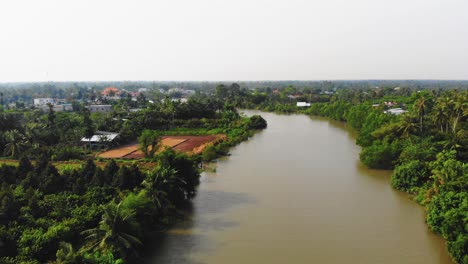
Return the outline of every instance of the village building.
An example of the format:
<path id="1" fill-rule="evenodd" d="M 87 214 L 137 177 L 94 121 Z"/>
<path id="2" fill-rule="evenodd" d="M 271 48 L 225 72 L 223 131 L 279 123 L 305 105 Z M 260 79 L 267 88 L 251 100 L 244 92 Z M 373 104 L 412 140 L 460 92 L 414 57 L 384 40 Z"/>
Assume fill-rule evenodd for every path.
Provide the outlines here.
<path id="1" fill-rule="evenodd" d="M 88 108 L 91 113 L 100 112 L 107 113 L 112 111 L 112 105 L 89 105 Z"/>
<path id="2" fill-rule="evenodd" d="M 399 115 L 407 112 L 408 111 L 401 109 L 403 108 L 392 108 L 394 109 L 390 109 L 383 112 L 387 114 Z"/>
<path id="3" fill-rule="evenodd" d="M 123 92 L 115 87 L 107 87 L 101 92 L 101 96 L 106 99 L 117 100 L 121 98 L 122 93 Z"/>
<path id="4" fill-rule="evenodd" d="M 73 111 L 73 109 L 72 104 L 55 104 L 57 105 L 52 105 L 52 110 L 55 112 Z M 49 105 L 41 105 L 37 108 L 45 112 L 49 111 Z"/>
<path id="5" fill-rule="evenodd" d="M 297 102 L 296 106 L 299 107 L 310 107 L 311 105 L 311 103 L 303 102 Z"/>
<path id="6" fill-rule="evenodd" d="M 38 106 L 50 104 L 54 104 L 54 99 L 52 98 L 34 98 L 33 102 L 35 106 Z"/>
<path id="7" fill-rule="evenodd" d="M 83 137 L 80 142 L 84 144 L 88 147 L 92 149 L 100 149 L 105 148 L 111 146 L 115 144 L 115 140 L 118 136 L 118 133 L 101 131 L 96 131 L 94 135 L 89 138 Z"/>

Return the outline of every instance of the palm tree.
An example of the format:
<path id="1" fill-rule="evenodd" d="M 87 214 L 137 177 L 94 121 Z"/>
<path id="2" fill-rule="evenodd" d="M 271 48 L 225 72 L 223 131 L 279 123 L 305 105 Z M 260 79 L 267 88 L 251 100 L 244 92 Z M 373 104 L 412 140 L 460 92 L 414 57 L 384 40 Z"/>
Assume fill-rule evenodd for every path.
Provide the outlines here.
<path id="1" fill-rule="evenodd" d="M 401 120 L 397 125 L 397 130 L 400 135 L 404 138 L 408 138 L 411 134 L 414 134 L 417 129 L 417 120 L 414 114 L 407 113 L 401 116 Z"/>
<path id="2" fill-rule="evenodd" d="M 420 120 L 420 131 L 422 134 L 423 128 L 423 118 L 425 113 L 426 105 L 426 99 L 422 96 L 416 100 L 414 105 L 418 113 Z"/>
<path id="3" fill-rule="evenodd" d="M 40 141 L 42 131 L 46 131 L 46 126 L 40 123 L 34 122 L 28 122 L 25 127 L 25 136 L 30 145 L 41 145 L 45 143 L 41 139 Z"/>
<path id="4" fill-rule="evenodd" d="M 170 206 L 170 202 L 168 198 L 169 194 L 167 193 L 170 191 L 175 191 L 173 188 L 174 182 L 180 181 L 176 177 L 178 172 L 174 169 L 167 166 L 159 166 L 155 171 L 149 172 L 146 179 L 142 183 L 152 201 L 157 205 L 158 209 L 162 209 Z"/>
<path id="5" fill-rule="evenodd" d="M 105 252 L 118 252 L 120 256 L 124 257 L 135 250 L 135 247 L 142 244 L 138 236 L 139 230 L 139 226 L 135 219 L 135 211 L 122 207 L 122 203 L 116 204 L 113 200 L 112 202 L 103 207 L 102 219 L 100 222 L 98 227 L 86 230 L 82 232 L 82 235 L 86 235 L 86 239 L 89 243 L 89 249 L 93 249 L 97 248 Z"/>
<path id="6" fill-rule="evenodd" d="M 452 133 L 455 134 L 457 128 L 458 122 L 462 117 L 466 116 L 466 112 L 468 107 L 468 98 L 462 94 L 456 94 L 453 103 L 453 118 Z"/>
<path id="7" fill-rule="evenodd" d="M 14 158 L 18 158 L 22 153 L 26 146 L 26 137 L 21 133 L 17 130 L 15 129 L 5 133 L 5 137 L 7 142 L 5 146 L 5 151 L 7 155 L 9 155 Z"/>
<path id="8" fill-rule="evenodd" d="M 64 242 L 60 242 L 59 248 L 57 252 L 56 253 L 56 260 L 50 263 L 57 264 L 73 264 L 82 263 L 80 254 L 74 250 L 72 244 Z"/>
<path id="9" fill-rule="evenodd" d="M 442 97 L 438 98 L 437 103 L 434 108 L 433 120 L 435 124 L 435 125 L 439 127 L 441 132 L 443 133 L 444 131 L 444 125 L 447 131 L 448 128 L 449 112 L 450 99 L 447 97 Z"/>

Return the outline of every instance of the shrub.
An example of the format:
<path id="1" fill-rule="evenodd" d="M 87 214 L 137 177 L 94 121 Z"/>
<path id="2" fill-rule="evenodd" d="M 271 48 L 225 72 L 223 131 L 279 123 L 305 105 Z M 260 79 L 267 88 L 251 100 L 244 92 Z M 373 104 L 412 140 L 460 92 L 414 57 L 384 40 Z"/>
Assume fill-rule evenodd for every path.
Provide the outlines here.
<path id="1" fill-rule="evenodd" d="M 414 187 L 420 187 L 429 179 L 430 173 L 425 163 L 418 160 L 414 160 L 403 164 L 396 167 L 392 175 L 391 182 L 392 186 L 397 189 L 405 191 L 412 192 Z"/>

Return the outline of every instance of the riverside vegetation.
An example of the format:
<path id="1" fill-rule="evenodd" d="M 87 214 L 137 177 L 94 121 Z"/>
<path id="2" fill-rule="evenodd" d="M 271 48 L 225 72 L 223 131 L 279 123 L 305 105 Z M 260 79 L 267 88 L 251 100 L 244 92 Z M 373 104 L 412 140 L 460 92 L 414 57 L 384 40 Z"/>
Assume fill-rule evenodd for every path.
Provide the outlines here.
<path id="1" fill-rule="evenodd" d="M 237 84 L 227 85 L 190 84 L 205 87 L 185 104 L 168 101 L 151 105 L 143 100 L 136 102 L 124 99 L 114 104 L 114 112 L 110 115 L 90 114 L 78 104 L 74 104 L 76 113 L 55 113 L 41 114 L 29 111 L 7 111 L 2 114 L 0 130 L 0 148 L 7 156 L 19 158 L 25 155 L 35 160 L 32 164 L 23 157 L 15 167 L 4 165 L 1 169 L 2 180 L 1 199 L 2 212 L 0 237 L 9 248 L 4 249 L 9 256 L 2 260 L 7 263 L 22 263 L 53 260 L 59 263 L 114 263 L 124 261 L 135 252 L 141 238 L 134 230 L 163 229 L 177 217 L 177 202 L 187 202 L 196 190 L 183 182 L 190 181 L 196 187 L 198 177 L 195 165 L 200 159 L 209 160 L 226 153 L 229 146 L 249 137 L 255 128 L 263 128 L 267 125 L 260 117 L 242 118 L 236 113 L 235 108 L 253 108 L 269 111 L 323 116 L 345 122 L 359 133 L 356 143 L 363 148 L 359 158 L 368 168 L 393 169 L 391 183 L 394 188 L 411 194 L 427 210 L 426 221 L 429 228 L 446 239 L 449 252 L 457 263 L 468 263 L 468 121 L 466 83 L 418 81 L 396 82 L 293 82 L 297 87 L 284 83 L 250 83 L 256 88 L 252 90 Z M 94 167 L 89 160 L 81 168 L 65 167 L 57 174 L 45 157 L 54 160 L 83 159 L 88 155 L 85 150 L 68 142 L 77 142 L 82 135 L 90 135 L 95 129 L 121 132 L 121 144 L 137 137 L 148 145 L 156 144 L 162 127 L 165 133 L 182 134 L 224 133 L 230 137 L 225 143 L 207 148 L 201 157 L 189 157 L 168 151 L 153 157 L 149 155 L 148 160 L 156 160 L 158 166 L 153 170 L 145 171 L 137 165 L 125 166 L 112 162 L 102 167 L 96 166 L 94 174 L 86 174 L 85 166 Z M 122 229 L 110 229 L 113 214 L 122 215 Z M 36 182 L 37 188 L 22 188 L 15 175 L 26 175 L 24 183 Z M 401 107 L 408 111 L 404 114 L 394 115 L 383 113 L 390 107 Z M 137 113 L 124 111 L 136 103 L 149 108 Z M 309 108 L 296 108 L 296 101 L 306 101 L 312 104 Z M 173 174 L 175 169 L 193 176 L 159 176 Z M 142 215 L 145 204 L 151 207 L 151 216 Z M 125 234 L 127 243 L 119 245 L 117 237 Z M 75 173 L 87 176 L 72 177 L 69 181 L 66 176 Z M 68 208 L 53 214 L 50 208 Z M 91 222 L 73 222 L 81 216 Z M 60 191 L 54 194 L 53 187 L 58 184 Z M 84 186 L 84 195 L 79 195 L 80 186 Z M 63 219 L 54 215 L 65 211 Z M 106 178 L 108 183 L 95 183 Z M 168 188 L 152 188 L 151 184 Z M 140 179 L 138 184 L 129 179 Z M 161 209 L 166 202 L 171 206 Z M 120 120 L 128 116 L 132 117 L 125 121 Z M 459 89 L 449 89 L 457 85 Z M 51 177 L 41 175 L 61 175 Z"/>
<path id="2" fill-rule="evenodd" d="M 0 110 L 0 151 L 7 158 L 0 167 L 0 263 L 124 263 L 130 260 L 137 261 L 139 250 L 151 232 L 162 232 L 171 225 L 184 217 L 180 209 L 195 196 L 200 175 L 199 164 L 201 160 L 211 160 L 228 152 L 229 147 L 247 139 L 257 129 L 266 128 L 266 122 L 259 116 L 241 117 L 233 106 L 210 97 L 198 94 L 185 103 L 168 100 L 151 104 L 143 100 L 136 102 L 124 99 L 114 106 L 114 111 L 109 114 L 91 113 L 79 103 L 74 104 L 76 112 L 54 112 L 51 106 L 46 114 L 38 110 Z M 116 131 L 120 135 L 115 145 L 139 139 L 146 156 L 144 161 L 96 160 L 94 151 L 79 144 L 82 137 L 91 137 L 96 130 Z M 206 149 L 201 155 L 190 156 L 169 150 L 158 153 L 147 151 L 150 145 L 155 150 L 163 133 L 172 134 L 226 134 L 227 139 Z M 127 112 L 124 104 L 137 104 L 144 109 L 135 113 Z"/>
<path id="3" fill-rule="evenodd" d="M 457 263 L 468 263 L 468 94 L 467 90 L 427 90 L 417 91 L 394 89 L 346 89 L 325 95 L 310 90 L 300 91 L 290 86 L 291 93 L 298 94 L 297 99 L 312 102 L 311 107 L 305 109 L 296 107 L 295 102 L 281 93 L 259 92 L 238 98 L 240 106 L 284 113 L 299 113 L 325 117 L 345 122 L 358 132 L 356 143 L 361 146 L 360 161 L 370 168 L 381 169 L 392 169 L 391 184 L 394 188 L 413 195 L 414 200 L 426 208 L 426 221 L 430 229 L 444 238 L 447 242 L 448 251 Z M 383 112 L 390 107 L 388 102 L 397 103 L 393 107 L 403 107 L 407 112 L 400 115 L 394 115 Z"/>

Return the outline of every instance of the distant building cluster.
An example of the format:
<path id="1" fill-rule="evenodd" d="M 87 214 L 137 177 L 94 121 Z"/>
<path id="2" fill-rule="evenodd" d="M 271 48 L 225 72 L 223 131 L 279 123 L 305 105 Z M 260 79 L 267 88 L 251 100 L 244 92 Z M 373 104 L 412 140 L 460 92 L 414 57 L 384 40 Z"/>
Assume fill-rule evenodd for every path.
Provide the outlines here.
<path id="1" fill-rule="evenodd" d="M 88 109 L 93 113 L 99 112 L 104 113 L 112 112 L 112 105 L 109 101 L 119 100 L 125 98 L 131 98 L 132 101 L 138 101 L 141 95 L 150 91 L 150 89 L 145 87 L 141 87 L 131 91 L 124 89 L 120 89 L 113 86 L 103 88 L 102 91 L 95 91 L 93 87 L 88 87 L 88 93 L 79 91 L 78 95 L 71 93 L 71 99 L 85 104 Z M 14 101 L 10 101 L 4 104 L 8 109 L 23 108 L 31 107 L 46 112 L 50 109 L 57 112 L 69 111 L 73 111 L 74 107 L 69 99 L 50 97 L 37 97 L 32 99 L 32 103 L 27 101 L 20 100 Z M 168 89 L 160 89 L 155 91 L 168 96 L 174 101 L 186 102 L 188 98 L 197 92 L 194 90 L 175 87 Z M 142 110 L 138 108 L 130 109 L 131 112 L 136 112 Z M 154 103 L 154 101 L 145 99 L 149 103 Z"/>
<path id="2" fill-rule="evenodd" d="M 35 107 L 42 110 L 43 111 L 47 111 L 51 108 L 48 106 L 52 106 L 53 111 L 58 112 L 69 111 L 73 111 L 73 109 L 72 104 L 68 103 L 65 99 L 43 98 L 34 98 L 33 101 Z"/>
<path id="3" fill-rule="evenodd" d="M 190 96 L 194 94 L 195 94 L 195 90 L 184 89 L 180 88 L 170 88 L 167 92 L 167 94 L 171 95 L 172 94 L 176 94 L 181 96 L 179 97 L 185 97 L 185 98 Z M 163 92 L 164 94 L 164 89 Z"/>

